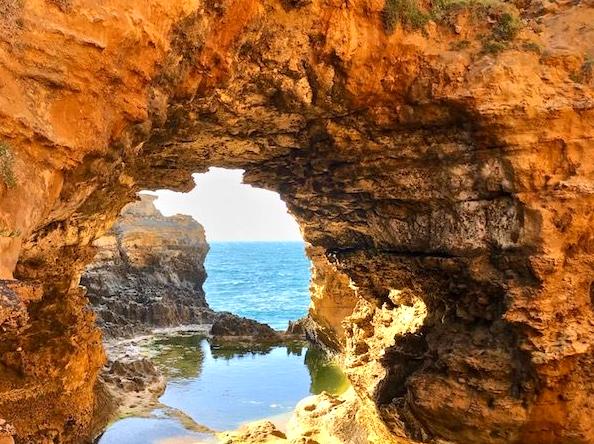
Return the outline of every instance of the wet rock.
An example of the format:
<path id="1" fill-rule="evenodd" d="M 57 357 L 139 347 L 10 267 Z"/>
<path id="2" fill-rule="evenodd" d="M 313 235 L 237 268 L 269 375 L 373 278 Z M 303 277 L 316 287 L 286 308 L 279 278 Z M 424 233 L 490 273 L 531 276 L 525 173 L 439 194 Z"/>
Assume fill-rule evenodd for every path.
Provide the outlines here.
<path id="1" fill-rule="evenodd" d="M 289 321 L 288 326 L 286 332 L 288 334 L 305 336 L 306 331 L 306 327 L 305 325 L 308 321 L 307 317 L 303 318 L 302 318 L 295 321 Z"/>
<path id="2" fill-rule="evenodd" d="M 111 398 L 109 403 L 112 407 L 111 418 L 116 414 L 119 416 L 142 415 L 159 405 L 158 400 L 165 390 L 167 380 L 151 360 L 134 353 L 130 354 L 116 356 L 109 361 L 100 374 L 98 383 L 104 392 L 104 396 Z"/>
<path id="3" fill-rule="evenodd" d="M 282 336 L 268 325 L 249 319 L 245 318 L 226 312 L 220 312 L 215 314 L 215 319 L 212 325 L 210 333 L 215 337 L 244 338 L 249 337 L 255 340 L 278 340 Z"/>

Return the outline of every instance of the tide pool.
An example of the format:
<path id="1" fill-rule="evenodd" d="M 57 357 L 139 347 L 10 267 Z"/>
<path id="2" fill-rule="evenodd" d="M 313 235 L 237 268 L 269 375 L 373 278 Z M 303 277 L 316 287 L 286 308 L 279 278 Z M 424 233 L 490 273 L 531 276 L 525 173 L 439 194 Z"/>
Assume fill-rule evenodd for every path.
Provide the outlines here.
<path id="1" fill-rule="evenodd" d="M 316 394 L 322 391 L 338 394 L 349 388 L 343 373 L 317 349 L 308 347 L 301 343 L 279 346 L 243 346 L 217 343 L 198 335 L 176 335 L 149 339 L 139 344 L 143 355 L 151 357 L 168 377 L 167 389 L 160 399 L 163 406 L 142 418 L 126 418 L 113 423 L 99 440 L 99 444 L 168 444 L 192 442 L 212 442 L 213 434 L 204 432 L 205 428 L 217 431 L 236 429 L 244 423 L 261 419 L 288 415 L 299 401 L 310 394 Z"/>

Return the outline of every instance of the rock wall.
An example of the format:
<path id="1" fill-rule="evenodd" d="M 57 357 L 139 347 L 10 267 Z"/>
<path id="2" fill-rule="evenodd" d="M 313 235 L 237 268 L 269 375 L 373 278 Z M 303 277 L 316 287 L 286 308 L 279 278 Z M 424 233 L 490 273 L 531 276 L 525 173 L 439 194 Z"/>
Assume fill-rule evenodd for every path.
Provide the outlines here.
<path id="1" fill-rule="evenodd" d="M 189 216 L 178 215 L 165 218 L 153 204 L 156 197 L 141 193 L 139 202 L 129 204 L 125 207 L 113 228 L 105 235 L 93 242 L 98 251 L 93 261 L 86 269 L 80 281 L 87 290 L 87 295 L 97 315 L 100 326 L 107 336 L 130 336 L 161 327 L 175 327 L 191 324 L 206 324 L 212 322 L 212 313 L 207 304 L 202 286 L 206 278 L 204 262 L 209 249 L 203 227 Z"/>
<path id="2" fill-rule="evenodd" d="M 358 301 L 357 290 L 348 275 L 337 269 L 327 258 L 322 249 L 308 248 L 307 253 L 312 262 L 312 275 L 310 288 L 311 302 L 307 318 L 299 321 L 309 340 L 332 353 L 339 353 L 344 352 L 346 341 L 344 323 L 346 318 L 352 314 Z"/>
<path id="3" fill-rule="evenodd" d="M 300 224 L 305 239 L 328 261 L 316 276 L 347 276 L 357 304 L 342 323 L 315 301 L 320 327 L 333 344 L 343 344 L 345 366 L 368 422 L 381 422 L 395 442 L 439 440 L 458 443 L 590 443 L 594 441 L 593 306 L 591 283 L 593 270 L 594 88 L 592 72 L 594 7 L 591 2 L 442 2 L 403 0 L 306 1 L 247 0 L 47 1 L 0 1 L 0 132 L 3 142 L 0 188 L 0 285 L 0 415 L 15 427 L 19 442 L 82 442 L 93 434 L 94 383 L 103 359 L 100 337 L 78 279 L 94 255 L 93 245 L 140 189 L 169 188 L 182 191 L 192 187 L 191 174 L 214 166 L 246 169 L 245 182 L 279 192 Z"/>

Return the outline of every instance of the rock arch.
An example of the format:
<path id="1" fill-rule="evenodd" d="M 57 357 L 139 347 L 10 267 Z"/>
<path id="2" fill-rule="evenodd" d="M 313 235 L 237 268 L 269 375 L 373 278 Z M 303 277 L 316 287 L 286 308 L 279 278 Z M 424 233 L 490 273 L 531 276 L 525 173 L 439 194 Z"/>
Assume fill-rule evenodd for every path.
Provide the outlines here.
<path id="1" fill-rule="evenodd" d="M 552 52 L 546 60 L 516 47 L 495 57 L 481 55 L 476 48 L 453 50 L 451 44 L 464 38 L 475 42 L 483 28 L 465 28 L 462 38 L 446 26 L 430 24 L 424 33 L 401 30 L 387 36 L 381 25 L 382 3 L 371 1 L 283 4 L 274 1 L 232 0 L 217 3 L 185 0 L 99 1 L 0 2 L 0 129 L 17 185 L 0 181 L 0 398 L 0 414 L 16 427 L 21 442 L 81 442 L 96 428 L 93 412 L 101 398 L 94 391 L 94 381 L 103 359 L 100 337 L 78 282 L 83 266 L 93 257 L 91 242 L 111 224 L 121 208 L 142 188 L 189 189 L 192 174 L 212 166 L 244 168 L 247 183 L 279 192 L 298 221 L 322 272 L 317 294 L 341 290 L 354 307 L 341 333 L 322 308 L 317 314 L 320 333 L 344 352 L 347 369 L 367 414 L 393 439 L 429 440 L 439 438 L 460 443 L 585 443 L 594 441 L 593 315 L 589 291 L 592 269 L 592 206 L 594 100 L 592 84 L 571 79 L 594 40 L 592 31 L 579 26 L 593 14 L 589 5 L 566 6 L 542 19 L 543 43 Z M 579 42 L 570 52 L 557 50 L 559 39 Z M 427 308 L 421 319 L 417 301 Z"/>

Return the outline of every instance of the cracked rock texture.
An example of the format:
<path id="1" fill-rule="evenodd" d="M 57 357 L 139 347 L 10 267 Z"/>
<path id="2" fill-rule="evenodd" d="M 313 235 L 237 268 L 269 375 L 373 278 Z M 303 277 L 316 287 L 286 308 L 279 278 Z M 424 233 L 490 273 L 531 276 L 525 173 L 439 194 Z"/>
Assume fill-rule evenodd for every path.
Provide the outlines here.
<path id="1" fill-rule="evenodd" d="M 114 337 L 131 336 L 157 328 L 212 323 L 213 312 L 209 309 L 202 286 L 206 278 L 204 260 L 209 249 L 203 227 L 189 216 L 179 215 L 164 217 L 154 206 L 155 196 L 141 194 L 139 202 L 128 204 L 122 211 L 116 223 L 107 234 L 96 240 L 93 244 L 99 251 L 82 276 L 81 283 L 87 290 L 87 294 L 98 317 L 99 324 L 106 335 Z"/>
<path id="2" fill-rule="evenodd" d="M 360 430 L 382 430 L 381 437 L 357 433 L 362 442 L 547 443 L 594 443 L 594 302 L 592 280 L 594 265 L 594 87 L 591 68 L 594 55 L 594 5 L 590 1 L 549 3 L 537 0 L 484 6 L 480 15 L 462 4 L 418 31 L 399 26 L 387 34 L 382 23 L 383 0 L 287 2 L 273 0 L 6 1 L 0 3 L 0 136 L 7 147 L 0 184 L 0 354 L 0 416 L 15 427 L 17 443 L 82 443 L 96 433 L 94 384 L 104 359 L 100 337 L 79 280 L 97 249 L 92 243 L 109 229 L 124 206 L 142 189 L 192 189 L 191 174 L 213 166 L 245 169 L 245 182 L 279 192 L 300 225 L 315 262 L 312 315 L 317 338 L 339 351 L 357 396 L 347 410 L 365 422 Z M 497 31 L 503 15 L 497 5 L 516 9 L 522 26 L 514 41 L 495 54 L 482 51 L 485 38 Z"/>

